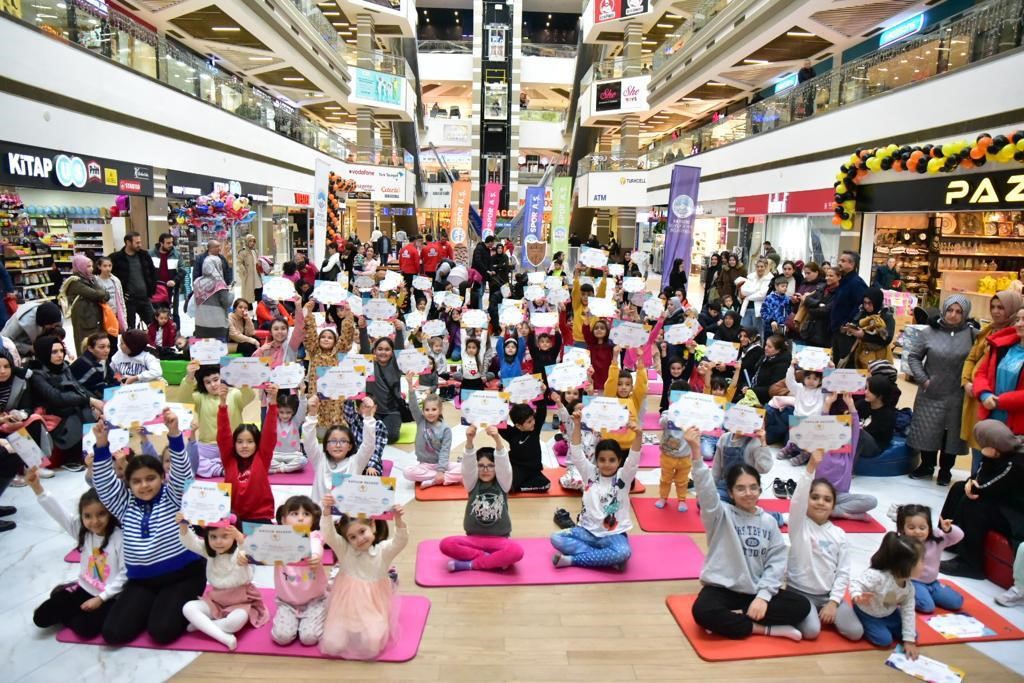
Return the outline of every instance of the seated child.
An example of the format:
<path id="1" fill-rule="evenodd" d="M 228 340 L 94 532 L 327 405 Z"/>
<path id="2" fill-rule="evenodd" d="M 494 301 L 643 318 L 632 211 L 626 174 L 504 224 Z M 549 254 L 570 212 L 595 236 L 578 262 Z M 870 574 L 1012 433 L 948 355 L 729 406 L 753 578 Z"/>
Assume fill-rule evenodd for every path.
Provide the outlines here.
<path id="1" fill-rule="evenodd" d="M 422 408 L 415 396 L 411 396 L 408 404 L 417 428 L 415 443 L 415 453 L 418 463 L 406 468 L 404 474 L 409 481 L 420 482 L 421 489 L 436 485 L 449 485 L 461 483 L 462 479 L 459 462 L 450 460 L 452 430 L 443 420 L 441 399 L 437 394 L 431 393 L 424 398 Z M 411 372 L 406 375 L 410 391 L 416 386 L 417 376 Z"/>
<path id="2" fill-rule="evenodd" d="M 269 472 L 272 474 L 302 471 L 308 462 L 307 456 L 302 453 L 300 431 L 306 416 L 308 402 L 304 391 L 301 386 L 296 394 L 282 392 L 278 394 L 277 442 L 274 449 Z"/>
<path id="3" fill-rule="evenodd" d="M 865 636 L 871 644 L 881 647 L 890 647 L 894 641 L 902 639 L 905 654 L 912 660 L 918 657 L 915 604 L 915 591 L 912 579 L 919 577 L 923 568 L 924 547 L 917 539 L 888 532 L 884 536 L 880 547 L 871 558 L 870 568 L 851 579 L 849 590 L 856 614 L 862 624 Z"/>
<path id="4" fill-rule="evenodd" d="M 510 492 L 544 492 L 550 488 L 550 480 L 543 474 L 542 454 L 540 436 L 547 414 L 546 401 L 542 399 L 537 401 L 537 405 L 535 410 L 527 404 L 515 404 L 510 408 L 509 417 L 512 425 L 499 430 L 500 435 L 510 445 L 510 459 L 513 470 L 513 480 Z"/>
<path id="5" fill-rule="evenodd" d="M 149 346 L 154 349 L 158 358 L 163 359 L 182 359 L 181 353 L 177 347 L 177 328 L 171 317 L 171 311 L 165 307 L 159 307 L 154 314 L 154 322 L 149 324 L 147 332 Z"/>
<path id="6" fill-rule="evenodd" d="M 307 496 L 292 496 L 276 509 L 276 523 L 310 528 L 310 558 L 291 564 L 277 563 L 274 568 L 274 583 L 277 609 L 272 624 L 271 637 L 278 645 L 287 646 L 297 638 L 303 645 L 310 646 L 317 644 L 323 632 L 327 601 L 328 578 L 322 564 L 323 548 L 323 538 L 319 531 L 321 508 Z"/>
<path id="7" fill-rule="evenodd" d="M 933 528 L 931 522 L 931 510 L 928 506 L 913 504 L 898 507 L 896 523 L 898 534 L 918 540 L 924 548 L 923 568 L 920 575 L 912 580 L 915 591 L 915 607 L 918 612 L 933 614 L 936 607 L 957 612 L 963 605 L 964 597 L 955 590 L 938 581 L 939 566 L 943 550 L 960 542 L 964 536 L 963 531 L 947 519 L 939 519 L 939 529 Z"/>
<path id="8" fill-rule="evenodd" d="M 775 396 L 769 401 L 766 413 L 766 434 L 768 443 L 780 443 L 788 441 L 789 427 L 788 416 L 803 417 L 822 414 L 825 396 L 821 387 L 823 372 L 804 370 L 802 382 L 797 382 L 795 372 L 798 360 L 794 359 L 787 371 L 785 381 L 789 392 L 789 396 Z M 794 459 L 794 464 L 799 465 L 805 464 L 808 456 L 794 443 L 788 443 L 777 455 L 779 460 Z"/>

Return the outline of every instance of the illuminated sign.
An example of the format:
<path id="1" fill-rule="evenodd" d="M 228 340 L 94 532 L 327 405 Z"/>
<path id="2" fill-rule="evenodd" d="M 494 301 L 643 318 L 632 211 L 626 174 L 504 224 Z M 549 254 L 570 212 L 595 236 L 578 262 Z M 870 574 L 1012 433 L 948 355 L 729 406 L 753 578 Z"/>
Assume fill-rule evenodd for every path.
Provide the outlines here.
<path id="1" fill-rule="evenodd" d="M 879 47 L 882 47 L 917 33 L 922 29 L 924 20 L 924 12 L 893 26 L 880 34 Z"/>
<path id="2" fill-rule="evenodd" d="M 796 85 L 798 80 L 797 75 L 794 73 L 782 79 L 775 84 L 773 92 L 778 93 Z"/>

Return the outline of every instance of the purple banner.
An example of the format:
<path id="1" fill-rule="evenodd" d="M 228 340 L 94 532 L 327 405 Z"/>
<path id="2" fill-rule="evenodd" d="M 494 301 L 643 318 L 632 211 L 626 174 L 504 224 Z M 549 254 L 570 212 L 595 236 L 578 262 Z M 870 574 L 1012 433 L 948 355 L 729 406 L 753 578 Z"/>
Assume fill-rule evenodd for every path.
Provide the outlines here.
<path id="1" fill-rule="evenodd" d="M 543 219 L 545 199 L 545 188 L 541 186 L 533 186 L 526 189 L 525 200 L 525 207 L 523 247 L 523 255 L 522 264 L 531 263 L 535 266 L 540 264 L 529 257 L 529 247 L 530 243 L 543 242 Z M 537 255 L 535 247 L 534 258 Z"/>
<path id="2" fill-rule="evenodd" d="M 675 165 L 672 170 L 662 269 L 662 289 L 668 285 L 675 260 L 682 259 L 687 268 L 688 275 L 692 256 L 693 230 L 700 176 L 700 168 L 680 165 Z"/>
<path id="3" fill-rule="evenodd" d="M 482 206 L 482 237 L 484 238 L 495 233 L 500 201 L 501 183 L 489 182 L 485 184 L 484 194 L 484 198 Z"/>

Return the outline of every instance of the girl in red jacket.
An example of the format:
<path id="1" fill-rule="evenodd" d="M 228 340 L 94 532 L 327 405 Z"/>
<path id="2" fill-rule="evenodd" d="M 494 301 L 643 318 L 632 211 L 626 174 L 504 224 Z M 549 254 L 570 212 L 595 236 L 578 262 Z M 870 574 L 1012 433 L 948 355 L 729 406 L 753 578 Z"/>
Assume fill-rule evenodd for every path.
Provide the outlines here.
<path id="1" fill-rule="evenodd" d="M 978 409 L 979 419 L 995 419 L 1005 423 L 1016 434 L 1024 433 L 1024 373 L 1021 369 L 1024 365 L 1024 310 L 1017 312 L 1011 326 L 990 334 L 987 339 L 990 348 L 976 367 L 973 383 L 973 392 L 981 404 Z"/>
<path id="2" fill-rule="evenodd" d="M 232 433 L 227 404 L 228 387 L 221 383 L 218 416 L 217 440 L 224 469 L 224 481 L 232 486 L 231 496 L 232 510 L 239 520 L 257 523 L 272 523 L 275 513 L 274 500 L 269 479 L 269 470 L 277 440 L 277 432 L 273 428 L 261 437 L 259 428 L 251 424 L 240 424 Z M 269 404 L 264 424 L 277 425 L 277 385 L 269 384 L 265 389 Z"/>

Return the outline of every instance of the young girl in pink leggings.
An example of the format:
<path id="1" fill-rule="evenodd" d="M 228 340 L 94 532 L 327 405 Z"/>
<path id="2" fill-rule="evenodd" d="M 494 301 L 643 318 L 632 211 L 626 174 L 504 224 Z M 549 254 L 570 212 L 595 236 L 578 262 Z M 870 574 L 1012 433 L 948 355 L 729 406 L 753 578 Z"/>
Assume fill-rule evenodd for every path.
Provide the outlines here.
<path id="1" fill-rule="evenodd" d="M 473 442 L 478 428 L 469 425 L 466 431 L 466 450 L 462 462 L 463 484 L 469 494 L 464 519 L 465 536 L 447 537 L 440 542 L 440 552 L 453 559 L 448 562 L 448 571 L 481 570 L 505 570 L 523 558 L 523 548 L 509 538 L 511 531 L 511 519 L 508 506 L 508 491 L 512 484 L 512 469 L 506 444 L 495 426 L 486 427 L 486 433 L 494 439 L 496 447 L 476 449 Z"/>

